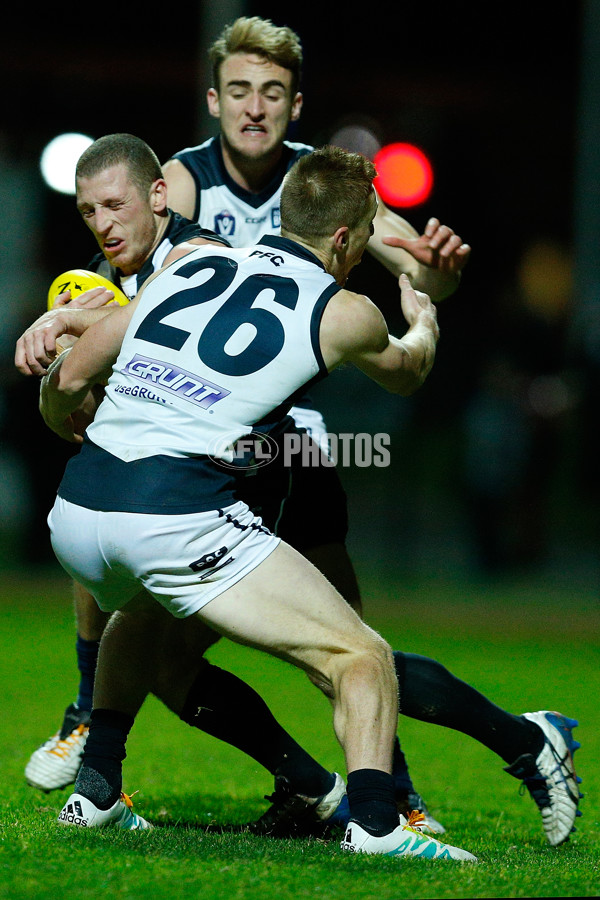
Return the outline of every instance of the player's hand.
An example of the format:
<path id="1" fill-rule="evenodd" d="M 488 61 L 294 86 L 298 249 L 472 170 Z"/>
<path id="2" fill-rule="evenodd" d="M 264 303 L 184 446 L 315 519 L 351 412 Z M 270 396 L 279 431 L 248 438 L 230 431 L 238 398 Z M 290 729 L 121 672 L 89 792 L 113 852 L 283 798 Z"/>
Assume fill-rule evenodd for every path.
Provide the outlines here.
<path id="1" fill-rule="evenodd" d="M 54 301 L 52 308 L 53 310 L 67 305 L 71 308 L 96 308 L 108 305 L 119 305 L 115 298 L 115 292 L 101 287 L 97 287 L 89 290 L 79 295 L 75 299 L 71 299 L 71 291 L 67 290 L 57 296 Z"/>
<path id="2" fill-rule="evenodd" d="M 56 357 L 61 348 L 57 346 L 57 340 L 68 332 L 68 326 L 65 319 L 65 315 L 61 309 L 52 309 L 41 316 L 25 331 L 17 341 L 15 353 L 15 366 L 22 374 L 43 376 L 51 363 Z"/>
<path id="3" fill-rule="evenodd" d="M 84 403 L 69 416 L 59 423 L 48 419 L 42 414 L 46 422 L 58 436 L 72 443 L 80 444 L 83 443 L 83 437 L 88 426 L 93 420 L 97 406 L 90 410 L 89 404 Z"/>
<path id="4" fill-rule="evenodd" d="M 59 423 L 47 420 L 43 415 L 44 420 L 50 429 L 58 436 L 67 441 L 72 443 L 79 444 L 83 444 L 83 436 L 79 432 L 79 428 L 76 424 L 73 416 L 67 417 L 63 422 Z"/>
<path id="5" fill-rule="evenodd" d="M 382 237 L 382 243 L 387 245 L 404 249 L 418 262 L 427 267 L 448 275 L 458 275 L 467 263 L 471 252 L 471 247 L 467 244 L 448 226 L 440 224 L 438 218 L 430 218 L 423 234 L 416 238 L 403 238 L 391 235 Z"/>
<path id="6" fill-rule="evenodd" d="M 21 336 L 17 341 L 15 355 L 15 366 L 24 375 L 44 375 L 49 365 L 61 351 L 73 345 L 77 338 L 83 334 L 85 330 L 105 316 L 111 314 L 120 307 L 118 303 L 105 303 L 100 307 L 90 308 L 86 305 L 82 308 L 68 304 L 48 311 L 38 318 Z M 109 293 L 101 288 L 104 295 Z"/>
<path id="7" fill-rule="evenodd" d="M 426 327 L 432 334 L 437 342 L 439 338 L 439 328 L 437 322 L 437 308 L 428 295 L 413 288 L 407 275 L 403 274 L 398 278 L 401 291 L 401 305 L 403 314 L 410 327 L 418 323 Z"/>

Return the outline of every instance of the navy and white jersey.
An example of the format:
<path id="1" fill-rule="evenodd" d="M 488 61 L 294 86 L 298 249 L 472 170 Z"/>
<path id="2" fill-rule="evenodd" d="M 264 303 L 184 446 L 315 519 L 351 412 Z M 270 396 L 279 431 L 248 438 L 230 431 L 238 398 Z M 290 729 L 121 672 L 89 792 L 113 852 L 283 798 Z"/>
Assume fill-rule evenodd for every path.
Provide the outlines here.
<path id="1" fill-rule="evenodd" d="M 300 143 L 284 141 L 282 158 L 269 184 L 258 194 L 251 193 L 235 183 L 226 170 L 223 160 L 219 137 L 214 137 L 198 146 L 184 149 L 173 156 L 190 171 L 196 186 L 196 200 L 194 219 L 205 228 L 211 229 L 228 240 L 235 247 L 246 247 L 255 243 L 266 234 L 277 235 L 280 231 L 280 197 L 283 178 L 291 166 L 301 157 L 313 151 L 313 147 Z"/>
<path id="2" fill-rule="evenodd" d="M 234 250 L 204 245 L 166 268 L 155 280 L 147 284 L 127 330 L 105 394 L 74 467 L 70 463 L 58 494 L 74 503 L 96 509 L 164 512 L 211 508 L 213 491 L 195 491 L 189 477 L 190 465 L 196 460 L 209 477 L 222 478 L 214 459 L 232 461 L 234 442 L 251 432 L 255 424 L 271 415 L 280 416 L 289 406 L 290 397 L 327 373 L 319 343 L 320 319 L 330 298 L 341 289 L 315 256 L 296 242 L 270 235 L 253 247 Z M 179 482 L 177 461 L 187 480 L 185 501 L 166 473 L 175 473 L 175 482 Z M 86 488 L 79 476 L 88 459 L 95 478 L 86 477 Z M 118 470 L 119 490 L 109 473 Z M 136 478 L 127 479 L 124 471 L 130 467 Z M 157 463 L 167 460 L 167 469 Z M 111 492 L 110 502 L 102 493 Z"/>
<path id="3" fill-rule="evenodd" d="M 280 198 L 283 180 L 286 173 L 299 158 L 314 151 L 314 147 L 301 143 L 284 141 L 282 158 L 268 185 L 258 194 L 254 194 L 237 185 L 227 172 L 223 159 L 220 140 L 218 135 L 195 147 L 187 148 L 173 155 L 190 171 L 196 186 L 196 199 L 194 217 L 204 228 L 211 229 L 228 240 L 233 247 L 244 247 L 254 244 L 266 234 L 277 236 L 280 232 Z M 298 427 L 313 427 L 322 435 L 327 431 L 322 417 L 317 413 L 318 421 L 313 421 L 315 413 L 310 396 L 304 396 L 290 411 Z"/>
<path id="4" fill-rule="evenodd" d="M 120 287 L 129 300 L 133 299 L 147 278 L 164 265 L 164 261 L 173 248 L 183 242 L 200 237 L 221 242 L 225 246 L 230 246 L 229 241 L 209 230 L 169 209 L 169 221 L 162 239 L 151 257 L 147 259 L 138 273 L 128 276 L 123 275 L 118 268 L 111 265 L 102 253 L 96 254 L 87 267 L 91 271 L 97 272 L 107 278 L 114 284 Z"/>

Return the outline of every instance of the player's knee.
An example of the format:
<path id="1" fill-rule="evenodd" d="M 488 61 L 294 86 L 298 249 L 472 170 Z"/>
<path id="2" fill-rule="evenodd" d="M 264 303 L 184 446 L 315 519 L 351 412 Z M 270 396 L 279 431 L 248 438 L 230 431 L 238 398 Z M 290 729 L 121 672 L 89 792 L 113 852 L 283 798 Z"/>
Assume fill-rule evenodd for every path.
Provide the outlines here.
<path id="1" fill-rule="evenodd" d="M 359 638 L 346 653 L 332 655 L 331 663 L 332 669 L 329 680 L 334 685 L 346 677 L 352 677 L 380 683 L 384 687 L 395 689 L 396 680 L 392 650 L 388 643 L 379 634 L 364 625 Z"/>

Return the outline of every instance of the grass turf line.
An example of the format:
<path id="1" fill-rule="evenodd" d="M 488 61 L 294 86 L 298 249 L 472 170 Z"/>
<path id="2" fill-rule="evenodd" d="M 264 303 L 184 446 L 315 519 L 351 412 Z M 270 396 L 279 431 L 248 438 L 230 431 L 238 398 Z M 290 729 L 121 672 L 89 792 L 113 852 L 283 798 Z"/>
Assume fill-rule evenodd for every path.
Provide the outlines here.
<path id="1" fill-rule="evenodd" d="M 53 572 L 51 578 L 0 584 L 4 623 L 0 635 L 0 689 L 3 695 L 0 824 L 0 897 L 19 899 L 61 896 L 139 898 L 257 898 L 272 897 L 346 899 L 596 896 L 600 877 L 600 808 L 596 781 L 600 717 L 597 707 L 597 616 L 591 596 L 573 597 L 547 585 L 526 583 L 487 588 L 435 583 L 404 587 L 401 607 L 394 587 L 378 584 L 365 586 L 367 617 L 395 647 L 432 655 L 513 713 L 554 707 L 581 720 L 575 735 L 584 744 L 576 758 L 585 795 L 577 834 L 562 848 L 550 849 L 543 836 L 539 814 L 528 795 L 519 797 L 519 783 L 505 774 L 495 755 L 461 734 L 401 718 L 400 732 L 415 784 L 448 830 L 447 840 L 474 852 L 482 861 L 476 866 L 341 855 L 336 841 L 277 841 L 237 835 L 215 835 L 203 829 L 209 822 L 244 822 L 256 817 L 268 806 L 262 795 L 272 792 L 272 777 L 246 756 L 184 725 L 150 697 L 131 735 L 124 768 L 125 790 L 137 790 L 136 810 L 159 826 L 152 833 L 84 832 L 56 827 L 55 819 L 69 789 L 47 795 L 26 786 L 22 771 L 31 751 L 55 730 L 76 687 L 73 618 L 68 581 Z M 223 641 L 212 650 L 210 659 L 245 678 L 262 693 L 281 722 L 325 765 L 343 772 L 342 754 L 333 737 L 329 706 L 302 674 L 276 660 Z"/>

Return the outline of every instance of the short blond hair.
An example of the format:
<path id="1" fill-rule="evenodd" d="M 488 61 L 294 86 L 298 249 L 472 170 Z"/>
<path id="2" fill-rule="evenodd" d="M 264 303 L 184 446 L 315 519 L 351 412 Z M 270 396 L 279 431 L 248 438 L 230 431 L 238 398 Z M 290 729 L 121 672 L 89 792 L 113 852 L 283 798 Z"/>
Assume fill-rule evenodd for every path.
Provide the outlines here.
<path id="1" fill-rule="evenodd" d="M 220 36 L 210 47 L 208 53 L 212 68 L 213 86 L 218 92 L 220 67 L 229 56 L 239 53 L 255 54 L 290 71 L 292 75 L 292 97 L 296 94 L 300 85 L 303 56 L 301 41 L 297 34 L 287 26 L 275 26 L 271 20 L 255 17 L 240 17 L 224 28 Z"/>
<path id="2" fill-rule="evenodd" d="M 335 146 L 326 146 L 301 157 L 292 167 L 285 177 L 283 184 L 280 205 L 281 227 L 285 231 L 303 238 L 307 238 L 331 235 L 341 226 L 355 227 L 367 211 L 367 206 L 373 194 L 373 180 L 377 174 L 374 164 L 361 154 L 351 152 Z"/>

